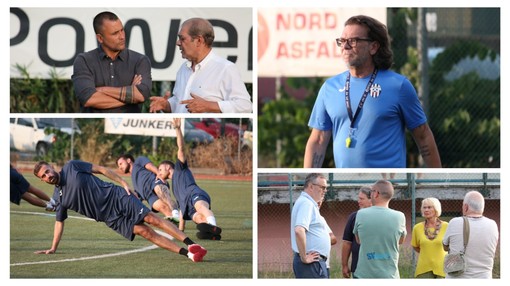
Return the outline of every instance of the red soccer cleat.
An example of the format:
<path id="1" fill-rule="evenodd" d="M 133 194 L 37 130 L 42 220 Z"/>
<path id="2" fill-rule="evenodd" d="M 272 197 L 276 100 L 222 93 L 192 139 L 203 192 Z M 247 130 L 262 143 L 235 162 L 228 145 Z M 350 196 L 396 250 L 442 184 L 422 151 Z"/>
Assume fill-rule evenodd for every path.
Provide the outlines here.
<path id="1" fill-rule="evenodd" d="M 207 250 L 201 246 L 197 244 L 193 244 L 188 246 L 188 257 L 194 262 L 200 262 L 202 261 L 204 256 L 207 254 Z"/>

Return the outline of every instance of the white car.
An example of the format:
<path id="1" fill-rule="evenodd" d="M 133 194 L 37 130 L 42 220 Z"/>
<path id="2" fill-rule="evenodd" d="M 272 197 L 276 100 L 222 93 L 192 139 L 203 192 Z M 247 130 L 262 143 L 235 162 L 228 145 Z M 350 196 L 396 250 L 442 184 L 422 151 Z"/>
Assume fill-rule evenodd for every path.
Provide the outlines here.
<path id="1" fill-rule="evenodd" d="M 45 134 L 45 127 L 53 127 L 59 129 L 63 132 L 70 133 L 72 129 L 64 127 L 58 127 L 52 123 L 49 119 L 29 118 L 10 118 L 10 148 L 23 152 L 35 152 L 38 156 L 42 156 L 46 155 L 49 149 L 57 139 L 56 134 Z M 80 130 L 75 127 L 75 132 L 80 132 Z"/>
<path id="2" fill-rule="evenodd" d="M 248 130 L 244 131 L 242 141 L 242 148 L 247 148 L 250 150 L 252 149 L 253 141 L 253 132 L 251 131 L 246 131 Z"/>

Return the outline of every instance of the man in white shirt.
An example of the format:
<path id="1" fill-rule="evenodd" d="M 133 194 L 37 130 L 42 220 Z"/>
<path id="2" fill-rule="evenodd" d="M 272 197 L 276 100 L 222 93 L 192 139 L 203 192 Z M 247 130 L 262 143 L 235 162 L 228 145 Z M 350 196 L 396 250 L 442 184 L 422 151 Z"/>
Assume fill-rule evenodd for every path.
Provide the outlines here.
<path id="1" fill-rule="evenodd" d="M 466 264 L 466 268 L 463 274 L 455 276 L 447 274 L 446 278 L 479 278 L 488 279 L 492 278 L 492 273 L 499 237 L 498 227 L 495 221 L 484 216 L 483 215 L 485 203 L 485 199 L 481 193 L 477 191 L 470 191 L 465 195 L 462 208 L 463 216 L 468 217 L 469 227 L 469 237 L 464 256 Z M 458 253 L 464 250 L 463 227 L 463 217 L 457 217 L 450 220 L 443 241 L 443 248 L 451 253 Z"/>
<path id="2" fill-rule="evenodd" d="M 214 29 L 210 22 L 201 18 L 192 18 L 185 21 L 182 25 L 178 35 L 177 45 L 181 51 L 182 57 L 188 60 L 180 68 L 177 74 L 173 95 L 168 100 L 164 97 L 151 97 L 150 112 L 156 112 L 160 111 L 178 113 L 247 113 L 252 112 L 252 102 L 235 64 L 215 54 L 212 50 L 212 46 L 214 39 Z"/>

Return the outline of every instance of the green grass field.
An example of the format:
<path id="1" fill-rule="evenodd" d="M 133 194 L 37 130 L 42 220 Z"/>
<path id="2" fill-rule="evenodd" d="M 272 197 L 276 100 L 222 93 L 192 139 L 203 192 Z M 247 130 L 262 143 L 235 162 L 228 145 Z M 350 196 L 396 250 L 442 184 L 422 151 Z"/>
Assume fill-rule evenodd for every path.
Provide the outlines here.
<path id="1" fill-rule="evenodd" d="M 33 251 L 51 248 L 55 218 L 54 214 L 22 201 L 20 206 L 10 203 L 10 278 L 253 278 L 252 201 L 252 182 L 217 180 L 198 180 L 197 183 L 208 192 L 212 200 L 212 208 L 218 223 L 223 229 L 221 241 L 200 240 L 196 238 L 195 224 L 189 220 L 186 225 L 186 232 L 190 238 L 209 250 L 202 263 L 194 263 L 186 257 L 155 247 L 149 242 L 138 236 L 131 242 L 109 228 L 103 223 L 89 220 L 73 211 L 69 211 L 69 217 L 66 221 L 64 233 L 56 254 L 50 255 L 36 255 Z M 51 195 L 53 187 L 42 182 L 29 173 L 24 173 L 25 178 L 31 183 Z M 125 177 L 126 181 L 131 184 L 130 177 Z M 185 245 L 177 241 L 177 245 Z"/>

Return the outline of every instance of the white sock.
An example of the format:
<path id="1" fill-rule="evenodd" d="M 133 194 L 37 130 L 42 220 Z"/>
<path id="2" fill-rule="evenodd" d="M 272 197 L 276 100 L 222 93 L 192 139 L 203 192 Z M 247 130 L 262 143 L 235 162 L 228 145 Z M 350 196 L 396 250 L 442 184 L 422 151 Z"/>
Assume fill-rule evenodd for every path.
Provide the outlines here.
<path id="1" fill-rule="evenodd" d="M 214 216 L 210 216 L 206 218 L 207 223 L 212 225 L 216 226 L 216 221 Z"/>
<path id="2" fill-rule="evenodd" d="M 172 216 L 175 218 L 179 218 L 179 211 L 175 209 L 173 210 L 172 211 Z"/>

